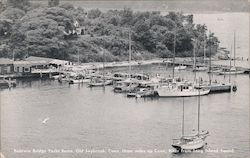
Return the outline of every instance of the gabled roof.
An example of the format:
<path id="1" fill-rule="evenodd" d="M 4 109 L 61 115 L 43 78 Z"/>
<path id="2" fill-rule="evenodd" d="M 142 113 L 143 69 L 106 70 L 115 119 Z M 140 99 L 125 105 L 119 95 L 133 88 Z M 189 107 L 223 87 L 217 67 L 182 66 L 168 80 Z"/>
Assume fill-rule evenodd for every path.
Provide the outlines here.
<path id="1" fill-rule="evenodd" d="M 43 57 L 29 56 L 31 57 L 26 58 L 25 61 L 46 61 L 48 63 L 56 59 Z"/>
<path id="2" fill-rule="evenodd" d="M 8 58 L 0 58 L 0 65 L 7 64 L 13 64 L 13 60 L 12 60 Z"/>

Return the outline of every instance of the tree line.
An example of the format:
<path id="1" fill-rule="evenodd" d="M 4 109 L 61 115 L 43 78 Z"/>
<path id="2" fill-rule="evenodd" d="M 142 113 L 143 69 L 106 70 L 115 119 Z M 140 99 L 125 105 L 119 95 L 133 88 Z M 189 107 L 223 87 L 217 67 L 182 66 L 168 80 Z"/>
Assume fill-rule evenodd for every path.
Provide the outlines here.
<path id="1" fill-rule="evenodd" d="M 169 58 L 173 56 L 174 41 L 176 44 L 176 56 L 183 57 L 193 56 L 194 43 L 195 43 L 197 56 L 202 56 L 204 43 L 208 53 L 211 45 L 212 54 L 215 53 L 219 45 L 219 39 L 212 33 L 208 33 L 207 26 L 193 23 L 193 14 L 185 15 L 179 12 L 170 12 L 166 15 L 162 15 L 161 13 L 156 11 L 148 12 L 136 12 L 127 7 L 122 10 L 114 10 L 102 11 L 98 9 L 85 10 L 84 8 L 76 7 L 69 3 L 59 4 L 59 1 L 56 1 L 57 5 L 48 6 L 32 3 L 28 0 L 7 0 L 7 2 L 2 4 L 0 8 L 0 57 L 7 57 L 21 59 L 32 55 L 36 56 L 56 58 L 76 61 L 79 54 L 81 62 L 103 61 L 104 56 L 106 61 L 119 61 L 128 59 L 129 35 L 131 31 L 132 59 L 147 59 L 156 57 Z M 76 29 L 75 22 L 77 22 L 83 33 L 79 35 L 71 36 L 66 36 L 64 31 Z"/>

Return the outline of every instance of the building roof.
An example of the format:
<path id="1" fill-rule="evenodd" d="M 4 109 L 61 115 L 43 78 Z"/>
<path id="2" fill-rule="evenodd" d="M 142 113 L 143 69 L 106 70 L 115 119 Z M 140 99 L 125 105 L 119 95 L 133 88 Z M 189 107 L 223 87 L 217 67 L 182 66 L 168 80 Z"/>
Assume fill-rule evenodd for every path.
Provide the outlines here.
<path id="1" fill-rule="evenodd" d="M 68 61 L 55 59 L 51 61 L 50 64 L 63 65 L 68 64 L 66 63 L 70 63 Z"/>
<path id="2" fill-rule="evenodd" d="M 13 64 L 13 60 L 12 60 L 8 58 L 0 58 L 0 65 Z"/>
<path id="3" fill-rule="evenodd" d="M 53 58 L 37 57 L 35 56 L 31 56 L 27 58 L 26 57 L 25 61 L 44 61 L 48 63 L 54 60 Z"/>
<path id="4" fill-rule="evenodd" d="M 14 64 L 16 66 L 23 66 L 30 65 L 28 66 L 42 65 L 46 65 L 47 63 L 48 62 L 41 60 L 43 61 L 15 61 Z"/>

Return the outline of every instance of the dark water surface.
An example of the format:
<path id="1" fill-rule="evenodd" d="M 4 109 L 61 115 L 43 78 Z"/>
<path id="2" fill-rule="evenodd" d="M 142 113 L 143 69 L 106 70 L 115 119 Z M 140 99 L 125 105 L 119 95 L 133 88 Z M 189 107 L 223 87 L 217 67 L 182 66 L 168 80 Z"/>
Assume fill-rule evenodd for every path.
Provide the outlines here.
<path id="1" fill-rule="evenodd" d="M 222 157 L 226 158 L 233 157 L 249 157 L 249 75 L 240 75 L 232 77 L 232 81 L 237 83 L 238 88 L 237 92 L 214 94 L 201 97 L 201 129 L 209 130 L 210 135 L 207 139 L 208 144 L 206 148 L 212 150 L 218 150 L 218 152 L 197 152 L 181 154 L 171 154 L 171 148 L 172 138 L 178 138 L 181 134 L 182 106 L 182 98 L 140 98 L 138 99 L 125 97 L 123 94 L 114 94 L 111 87 L 89 88 L 87 84 L 75 85 L 61 84 L 56 81 L 51 80 L 19 81 L 15 89 L 1 91 L 1 139 L 2 151 L 6 158 L 74 158 L 87 157 L 114 158 L 121 157 L 128 158 L 135 157 L 139 158 L 192 157 L 200 157 L 209 158 Z M 197 128 L 197 97 L 185 98 L 185 131 L 188 135 L 192 130 Z M 141 67 L 134 67 L 133 70 L 137 72 L 153 72 L 168 76 L 171 72 L 170 68 L 166 70 L 166 67 L 157 65 Z M 190 70 L 179 72 L 176 75 L 183 77 L 193 79 L 193 74 Z M 226 77 L 213 75 L 213 79 L 224 81 L 229 79 Z M 85 150 L 98 150 L 106 153 L 98 153 L 90 154 Z M 42 149 L 48 153 L 35 153 L 34 149 Z M 198 73 L 197 77 L 202 76 L 204 80 L 208 75 L 204 73 Z M 31 150 L 31 153 L 17 153 L 21 150 Z M 72 150 L 73 153 L 63 153 L 62 149 Z M 83 153 L 77 153 L 75 149 L 82 149 Z M 46 123 L 41 123 L 45 118 L 49 118 Z M 118 150 L 117 153 L 110 153 L 110 150 Z M 227 149 L 229 153 L 222 152 L 221 149 Z M 138 153 L 140 149 L 148 153 Z M 61 150 L 57 153 L 55 149 Z M 125 151 L 125 149 L 130 150 L 134 151 Z M 55 153 L 51 153 L 53 149 Z"/>

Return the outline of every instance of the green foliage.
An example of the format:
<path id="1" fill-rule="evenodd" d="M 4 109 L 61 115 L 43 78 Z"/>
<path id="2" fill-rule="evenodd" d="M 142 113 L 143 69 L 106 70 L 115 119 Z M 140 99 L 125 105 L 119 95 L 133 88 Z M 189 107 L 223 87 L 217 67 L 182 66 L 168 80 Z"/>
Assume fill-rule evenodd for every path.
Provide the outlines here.
<path id="1" fill-rule="evenodd" d="M 29 9 L 30 5 L 30 1 L 28 0 L 7 0 L 7 5 L 11 7 L 20 9 L 26 11 Z"/>
<path id="2" fill-rule="evenodd" d="M 176 56 L 192 56 L 193 46 L 193 40 L 197 38 L 197 54 L 201 54 L 203 44 L 205 38 L 207 48 L 210 44 L 215 50 L 219 44 L 218 38 L 212 33 L 208 36 L 206 35 L 207 29 L 205 25 L 197 25 L 193 24 L 193 15 L 184 15 L 180 13 L 170 12 L 166 17 L 157 12 L 134 12 L 128 8 L 121 10 L 110 10 L 106 12 L 102 12 L 98 9 L 94 9 L 87 11 L 82 8 L 76 8 L 67 2 L 56 7 L 31 7 L 30 11 L 25 12 L 17 7 L 11 6 L 0 14 L 1 19 L 6 19 L 0 21 L 0 34 L 6 36 L 0 39 L 0 56 L 11 56 L 13 51 L 16 57 L 21 58 L 28 55 L 32 55 L 72 60 L 77 60 L 79 55 L 82 62 L 100 61 L 104 60 L 103 56 L 100 52 L 104 49 L 104 53 L 105 61 L 128 60 L 129 30 L 132 35 L 132 59 L 147 59 L 153 57 L 173 57 L 174 38 L 176 34 Z M 65 31 L 75 29 L 74 22 L 79 22 L 81 29 L 84 29 L 84 35 L 72 36 L 72 38 L 66 38 Z"/>
<path id="3" fill-rule="evenodd" d="M 51 7 L 55 7 L 59 5 L 60 1 L 61 0 L 48 0 L 48 6 Z"/>
<path id="4" fill-rule="evenodd" d="M 89 11 L 87 15 L 89 19 L 95 19 L 99 17 L 101 17 L 99 16 L 103 13 L 98 9 L 93 9 Z"/>

